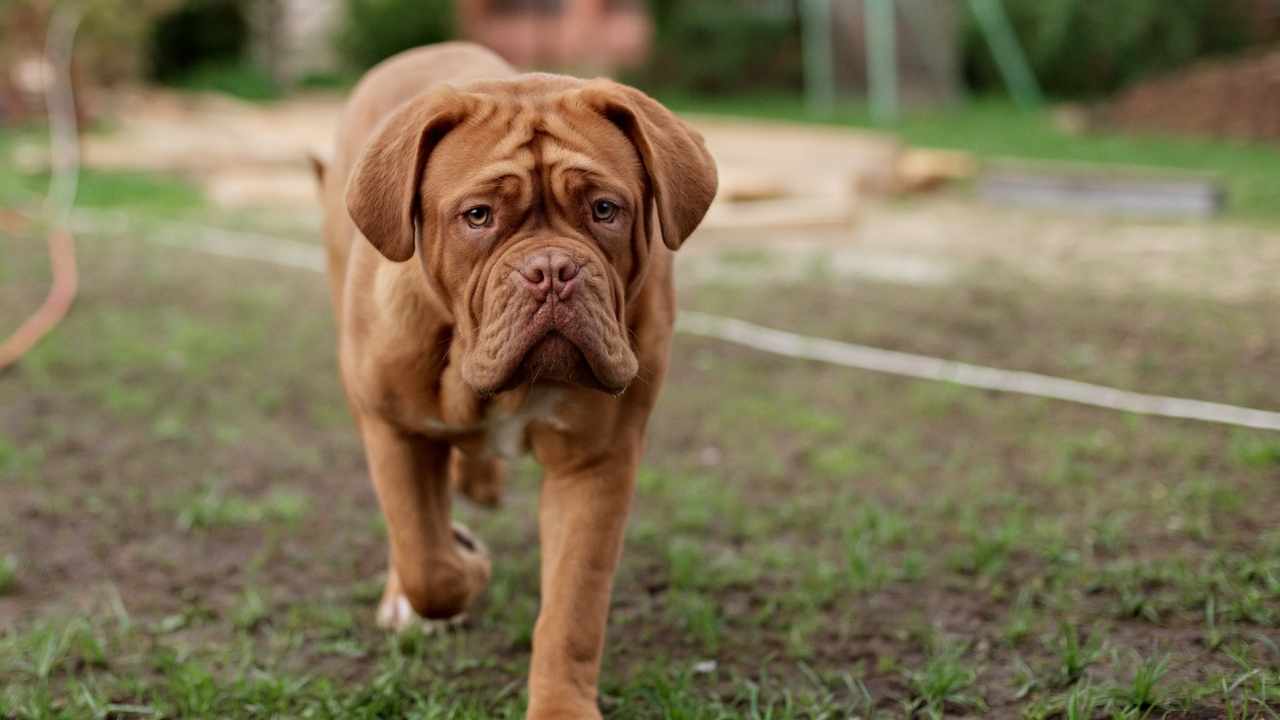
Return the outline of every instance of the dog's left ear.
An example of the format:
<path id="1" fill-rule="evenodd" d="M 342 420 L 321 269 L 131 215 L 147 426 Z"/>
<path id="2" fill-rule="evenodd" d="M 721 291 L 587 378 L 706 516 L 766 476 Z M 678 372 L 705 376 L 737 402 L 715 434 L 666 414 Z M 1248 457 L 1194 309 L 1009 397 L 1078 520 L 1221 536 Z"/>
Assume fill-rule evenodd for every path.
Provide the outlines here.
<path id="1" fill-rule="evenodd" d="M 716 165 L 699 133 L 658 102 L 639 90 L 608 80 L 601 79 L 588 82 L 581 92 L 581 99 L 590 108 L 603 115 L 625 133 L 638 150 L 651 186 L 664 242 L 671 250 L 677 250 L 701 222 L 716 194 L 718 182 Z"/>

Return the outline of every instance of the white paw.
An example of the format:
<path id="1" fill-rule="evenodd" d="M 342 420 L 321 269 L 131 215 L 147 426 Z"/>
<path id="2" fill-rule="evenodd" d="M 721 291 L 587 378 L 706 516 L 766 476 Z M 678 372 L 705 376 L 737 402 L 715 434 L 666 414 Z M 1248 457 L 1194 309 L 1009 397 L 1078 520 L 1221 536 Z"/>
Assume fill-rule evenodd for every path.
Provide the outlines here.
<path id="1" fill-rule="evenodd" d="M 395 632 L 402 632 L 412 627 L 417 627 L 427 634 L 449 630 L 461 626 L 466 620 L 465 614 L 444 620 L 430 620 L 420 617 L 413 609 L 406 597 L 400 593 L 382 598 L 376 616 L 377 625 L 381 628 Z"/>

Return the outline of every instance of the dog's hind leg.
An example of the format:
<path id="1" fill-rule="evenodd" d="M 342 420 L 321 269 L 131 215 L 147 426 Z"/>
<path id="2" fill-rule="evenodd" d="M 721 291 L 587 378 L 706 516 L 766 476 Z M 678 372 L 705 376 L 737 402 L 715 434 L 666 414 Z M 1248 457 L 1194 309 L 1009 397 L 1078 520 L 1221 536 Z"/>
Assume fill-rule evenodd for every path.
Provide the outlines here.
<path id="1" fill-rule="evenodd" d="M 490 508 L 500 507 L 505 488 L 506 460 L 489 455 L 468 454 L 456 447 L 451 450 L 449 465 L 449 474 L 451 485 L 454 489 L 479 505 Z"/>

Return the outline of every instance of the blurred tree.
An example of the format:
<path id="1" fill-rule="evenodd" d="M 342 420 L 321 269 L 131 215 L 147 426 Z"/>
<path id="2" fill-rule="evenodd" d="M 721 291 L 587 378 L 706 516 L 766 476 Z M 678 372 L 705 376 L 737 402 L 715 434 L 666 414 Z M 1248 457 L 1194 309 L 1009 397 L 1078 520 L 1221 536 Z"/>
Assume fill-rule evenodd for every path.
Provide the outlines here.
<path id="1" fill-rule="evenodd" d="M 237 63 L 245 56 L 250 37 L 250 28 L 243 3 L 239 0 L 187 0 L 177 8 L 161 16 L 154 24 L 149 35 L 149 75 L 160 82 L 176 82 L 201 68 L 212 65 Z"/>
<path id="2" fill-rule="evenodd" d="M 699 0 L 695 2 L 678 2 L 674 0 L 652 0 L 651 7 L 656 27 L 656 36 L 649 66 L 633 78 L 634 82 L 654 90 L 714 94 L 800 90 L 803 79 L 799 0 Z"/>
<path id="3" fill-rule="evenodd" d="M 155 18 L 176 6 L 179 0 L 83 0 L 84 18 L 77 35 L 76 60 L 83 67 L 89 81 L 96 83 L 111 83 L 135 78 L 139 75 L 145 60 L 146 39 Z M 54 4 L 51 0 L 4 0 L 0 5 L 0 35 L 5 39 L 0 51 L 0 58 L 8 68 L 15 54 L 39 55 L 43 52 L 44 32 L 49 14 Z"/>
<path id="4" fill-rule="evenodd" d="M 1143 77 L 1175 67 L 1205 55 L 1236 50 L 1247 44 L 1249 37 L 1245 10 L 1250 0 L 1125 0 L 1121 2 L 1101 2 L 1097 0 L 1005 0 L 1005 5 L 1040 82 L 1048 93 L 1060 96 L 1085 96 L 1107 93 Z M 1001 88 L 1001 82 L 988 47 L 977 27 L 971 23 L 965 38 L 966 76 L 976 90 Z"/>
<path id="5" fill-rule="evenodd" d="M 96 83 L 113 83 L 136 79 L 142 74 L 146 59 L 147 38 L 155 19 L 177 6 L 180 0 L 85 0 L 86 15 L 78 37 L 77 58 Z"/>
<path id="6" fill-rule="evenodd" d="M 85 11 L 76 35 L 75 54 L 71 65 L 73 84 L 76 90 L 76 111 L 82 127 L 93 113 L 86 110 L 88 100 L 85 89 L 135 79 L 139 76 L 144 60 L 145 37 L 155 17 L 175 5 L 177 0 L 83 0 L 79 7 Z M 51 79 L 44 57 L 48 21 L 55 5 L 53 0 L 0 0 L 0 109 L 0 123 L 22 122 L 44 113 L 44 94 Z"/>
<path id="7" fill-rule="evenodd" d="M 420 45 L 447 40 L 454 36 L 454 4 L 452 0 L 346 0 L 345 15 L 337 41 L 340 51 L 349 62 L 360 68 L 367 68 L 396 53 Z"/>

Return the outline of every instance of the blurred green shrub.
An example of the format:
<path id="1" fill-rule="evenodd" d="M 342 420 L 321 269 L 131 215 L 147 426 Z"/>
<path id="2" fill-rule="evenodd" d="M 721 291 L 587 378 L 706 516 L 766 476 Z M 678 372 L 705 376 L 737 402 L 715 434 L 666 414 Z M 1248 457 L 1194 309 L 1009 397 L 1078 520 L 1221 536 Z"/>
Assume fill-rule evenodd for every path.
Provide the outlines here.
<path id="1" fill-rule="evenodd" d="M 1248 41 L 1243 0 L 1004 0 L 1004 4 L 1043 88 L 1053 96 L 1073 97 L 1106 94 L 1137 80 L 1183 65 L 1204 55 L 1228 52 L 1244 47 Z M 971 19 L 965 33 L 965 67 L 968 83 L 977 91 L 1001 89 L 1002 83 L 986 41 Z"/>
<path id="2" fill-rule="evenodd" d="M 337 41 L 337 46 L 349 63 L 359 68 L 367 68 L 396 53 L 420 45 L 448 40 L 454 36 L 453 0 L 345 0 L 345 15 Z"/>
<path id="3" fill-rule="evenodd" d="M 237 64 L 246 52 L 250 34 L 250 27 L 240 0 L 187 0 L 182 5 L 158 18 L 151 29 L 149 47 L 150 74 L 153 79 L 166 83 L 177 83 L 198 70 L 212 66 Z"/>
<path id="4" fill-rule="evenodd" d="M 218 92 L 253 101 L 266 101 L 278 99 L 283 95 L 283 89 L 267 70 L 259 65 L 245 61 L 208 62 L 198 66 L 173 81 L 175 85 L 184 89 L 201 92 Z"/>
<path id="5" fill-rule="evenodd" d="M 695 94 L 724 94 L 800 89 L 803 83 L 800 26 L 794 2 L 767 3 L 738 0 L 699 0 L 695 1 L 653 0 L 651 4 L 656 27 L 654 45 L 648 67 L 627 79 L 651 90 Z"/>

